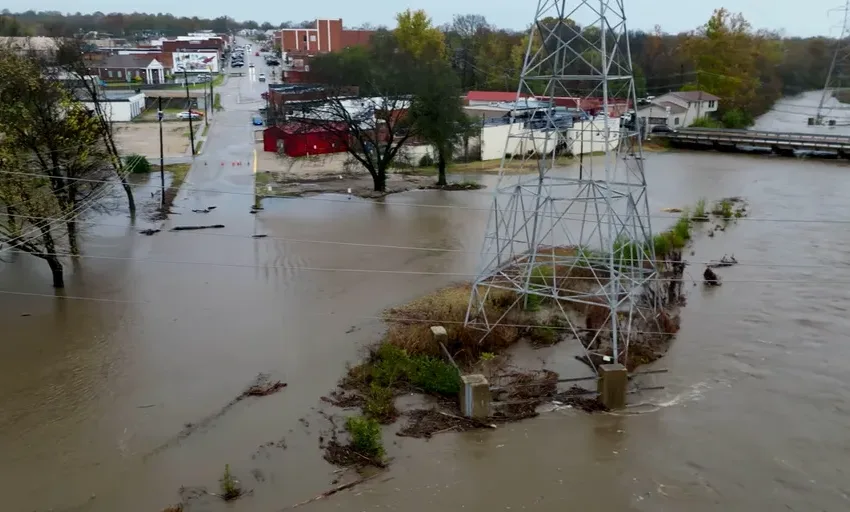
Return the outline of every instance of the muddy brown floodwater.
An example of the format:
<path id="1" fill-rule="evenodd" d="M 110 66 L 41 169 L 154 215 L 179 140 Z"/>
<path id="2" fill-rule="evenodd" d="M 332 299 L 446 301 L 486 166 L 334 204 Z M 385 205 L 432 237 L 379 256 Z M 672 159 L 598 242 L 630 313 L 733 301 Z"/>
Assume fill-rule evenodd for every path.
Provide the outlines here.
<path id="1" fill-rule="evenodd" d="M 120 216 L 104 217 L 86 233 L 85 257 L 68 275 L 67 300 L 0 293 L 0 454 L 1 510 L 157 511 L 177 501 L 180 485 L 215 488 L 226 463 L 252 494 L 226 506 L 235 511 L 275 511 L 328 490 L 336 476 L 317 448 L 325 396 L 344 372 L 381 333 L 380 311 L 460 279 L 427 273 L 474 274 L 490 192 L 417 191 L 390 196 L 385 203 L 346 198 L 266 200 L 264 211 L 250 215 L 251 170 L 213 165 L 195 167 L 186 186 L 234 193 L 184 191 L 176 203 L 182 212 L 154 236 L 141 236 Z M 305 506 L 305 510 L 603 510 L 677 511 L 754 510 L 846 510 L 850 504 L 847 425 L 850 421 L 850 357 L 848 301 L 850 229 L 836 221 L 850 220 L 850 169 L 843 163 L 701 153 L 652 153 L 646 161 L 652 211 L 694 203 L 700 197 L 746 196 L 751 216 L 715 237 L 697 239 L 691 261 L 707 261 L 732 253 L 741 264 L 720 270 L 725 284 L 716 288 L 690 287 L 681 330 L 668 355 L 654 366 L 670 372 L 643 379 L 665 389 L 631 396 L 632 407 L 622 413 L 590 415 L 566 408 L 493 430 L 440 435 L 426 441 L 385 434 L 388 455 L 395 460 L 387 473 L 357 488 Z M 52 295 L 42 261 L 0 262 L 0 290 Z M 221 416 L 157 452 L 187 426 L 227 405 L 262 371 L 289 385 L 268 397 L 242 399 Z M 530 353 L 563 375 L 574 370 L 571 352 L 562 344 Z M 240 149 L 223 135 L 207 158 L 241 157 Z M 310 243 L 306 240 L 443 248 L 448 252 Z M 170 226 L 195 222 L 227 225 L 216 232 L 167 232 Z M 332 271 L 326 269 L 394 270 L 401 273 Z M 218 208 L 201 216 L 190 211 L 212 205 Z M 463 206 L 477 209 L 419 207 L 415 205 Z M 698 280 L 702 267 L 694 264 L 689 271 Z M 657 230 L 673 220 L 653 219 Z M 211 503 L 209 510 L 224 510 L 224 503 Z"/>

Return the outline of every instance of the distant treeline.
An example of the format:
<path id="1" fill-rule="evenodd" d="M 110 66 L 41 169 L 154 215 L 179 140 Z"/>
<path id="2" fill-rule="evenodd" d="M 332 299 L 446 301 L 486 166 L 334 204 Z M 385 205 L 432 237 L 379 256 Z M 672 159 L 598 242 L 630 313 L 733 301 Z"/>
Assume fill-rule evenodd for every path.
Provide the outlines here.
<path id="1" fill-rule="evenodd" d="M 658 95 L 671 91 L 700 88 L 721 97 L 721 113 L 734 109 L 744 112 L 750 117 L 766 112 L 780 96 L 821 88 L 825 80 L 836 41 L 828 38 L 787 38 L 776 32 L 753 29 L 743 17 L 719 8 L 705 25 L 687 33 L 670 34 L 657 27 L 651 32 L 631 31 L 630 44 L 639 95 Z M 14 13 L 4 10 L 0 16 L 0 36 L 53 35 L 77 35 L 93 32 L 107 33 L 117 37 L 133 38 L 155 33 L 171 36 L 199 30 L 226 32 L 242 29 L 268 29 L 311 25 L 313 21 L 279 23 L 240 21 L 224 16 L 213 19 L 193 17 L 176 17 L 169 14 L 121 13 L 64 14 L 51 11 Z M 442 27 L 447 47 L 463 88 L 467 90 L 516 90 L 527 40 L 527 32 L 503 29 L 489 24 L 483 15 L 456 15 L 453 22 Z"/>

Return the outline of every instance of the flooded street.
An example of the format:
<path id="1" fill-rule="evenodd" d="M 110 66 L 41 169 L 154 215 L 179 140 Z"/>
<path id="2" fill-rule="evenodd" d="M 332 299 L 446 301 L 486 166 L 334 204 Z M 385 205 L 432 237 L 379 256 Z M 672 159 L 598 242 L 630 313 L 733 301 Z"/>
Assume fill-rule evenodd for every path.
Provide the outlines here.
<path id="1" fill-rule="evenodd" d="M 318 451 L 318 436 L 330 426 L 319 414 L 320 399 L 382 331 L 381 310 L 458 280 L 473 278 L 491 199 L 490 188 L 475 192 L 418 191 L 389 196 L 384 203 L 337 196 L 266 200 L 264 211 L 251 215 L 253 180 L 249 164 L 234 168 L 229 162 L 251 160 L 250 110 L 258 105 L 236 101 L 254 93 L 250 84 L 232 81 L 223 88 L 225 106 L 175 205 L 180 210 L 165 225 L 223 223 L 224 230 L 138 235 L 123 215 L 97 217 L 85 234 L 84 258 L 67 273 L 66 300 L 55 300 L 44 262 L 29 257 L 0 263 L 0 318 L 7 333 L 0 344 L 0 486 L 5 510 L 156 511 L 177 501 L 180 485 L 216 487 L 226 462 L 254 494 L 225 507 L 229 510 L 273 512 L 329 489 L 334 471 Z M 691 152 L 648 153 L 646 170 L 655 231 L 673 221 L 661 208 L 738 195 L 750 201 L 750 216 L 713 238 L 697 237 L 689 271 L 699 279 L 704 262 L 732 253 L 742 264 L 722 271 L 725 284 L 715 289 L 691 286 L 681 329 L 669 354 L 655 365 L 670 372 L 642 379 L 665 389 L 631 396 L 633 407 L 619 414 L 591 415 L 565 409 L 491 431 L 440 435 L 427 442 L 384 434 L 388 453 L 394 460 L 386 476 L 308 506 L 304 510 L 559 510 L 711 511 L 718 510 L 846 510 L 850 505 L 850 479 L 844 469 L 850 450 L 847 428 L 850 417 L 850 299 L 850 204 L 850 166 L 841 162 Z M 260 372 L 268 372 L 290 384 L 275 396 L 243 401 L 184 440 L 174 438 L 184 427 L 218 411 Z M 258 446 L 285 438 L 286 449 Z M 190 212 L 211 205 L 218 207 L 206 216 Z M 482 176 L 482 182 L 493 186 L 496 176 Z"/>

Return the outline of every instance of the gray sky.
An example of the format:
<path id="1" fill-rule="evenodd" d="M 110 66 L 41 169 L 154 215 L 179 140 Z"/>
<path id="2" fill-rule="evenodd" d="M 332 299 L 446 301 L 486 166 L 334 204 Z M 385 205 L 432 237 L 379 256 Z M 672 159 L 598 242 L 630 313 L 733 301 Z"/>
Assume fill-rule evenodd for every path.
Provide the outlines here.
<path id="1" fill-rule="evenodd" d="M 487 0 L 431 0 L 419 4 L 392 0 L 367 0 L 360 2 L 329 0 L 320 3 L 291 1 L 280 2 L 254 1 L 247 4 L 222 0 L 210 0 L 203 2 L 174 2 L 170 0 L 150 0 L 141 4 L 128 0 L 79 0 L 73 3 L 73 11 L 90 12 L 99 10 L 103 12 L 143 10 L 149 12 L 169 12 L 175 15 L 187 16 L 216 17 L 225 14 L 238 20 L 253 19 L 259 22 L 299 21 L 317 18 L 343 18 L 345 25 L 358 25 L 365 23 L 392 25 L 394 13 L 405 8 L 424 8 L 438 25 L 450 21 L 454 14 L 472 13 L 485 15 L 489 22 L 498 26 L 522 29 L 531 21 L 536 5 L 533 0 L 502 2 Z M 693 29 L 706 21 L 714 8 L 722 6 L 733 12 L 742 12 L 754 27 L 781 30 L 790 35 L 801 36 L 824 35 L 837 36 L 840 31 L 841 13 L 828 11 L 842 6 L 844 0 L 807 0 L 803 3 L 786 0 L 727 0 L 723 3 L 698 0 L 625 0 L 629 28 L 650 30 L 657 24 L 669 33 Z M 38 0 L 34 3 L 26 0 L 7 0 L 5 7 L 13 11 L 23 11 L 29 9 L 67 11 L 70 6 L 66 0 Z"/>

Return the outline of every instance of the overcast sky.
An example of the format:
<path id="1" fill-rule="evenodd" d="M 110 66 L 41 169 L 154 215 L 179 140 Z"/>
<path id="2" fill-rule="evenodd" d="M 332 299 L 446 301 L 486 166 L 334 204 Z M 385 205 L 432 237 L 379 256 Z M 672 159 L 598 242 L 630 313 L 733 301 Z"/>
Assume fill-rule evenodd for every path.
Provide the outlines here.
<path id="1" fill-rule="evenodd" d="M 522 29 L 533 19 L 536 3 L 532 0 L 519 1 L 467 0 L 431 0 L 417 4 L 387 0 L 367 0 L 356 2 L 349 0 L 325 0 L 320 3 L 291 1 L 271 2 L 258 0 L 247 3 L 219 0 L 210 0 L 203 2 L 174 2 L 170 0 L 149 0 L 143 3 L 127 0 L 78 0 L 72 4 L 74 11 L 91 12 L 99 10 L 103 12 L 144 10 L 148 12 L 167 12 L 181 16 L 217 17 L 225 14 L 239 20 L 251 19 L 261 22 L 299 21 L 319 18 L 343 18 L 345 25 L 354 26 L 369 23 L 376 25 L 393 25 L 394 12 L 407 8 L 425 8 L 436 24 L 448 23 L 454 14 L 474 13 L 485 15 L 489 22 L 498 26 Z M 733 12 L 742 12 L 754 27 L 781 30 L 790 35 L 801 36 L 824 35 L 838 36 L 843 14 L 828 11 L 842 7 L 844 0 L 807 0 L 803 2 L 787 0 L 729 0 L 712 2 L 700 0 L 625 0 L 629 28 L 650 30 L 658 24 L 667 32 L 678 32 L 693 29 L 706 21 L 714 8 L 722 6 Z M 71 5 L 65 0 L 6 0 L 4 7 L 13 11 L 23 11 L 29 9 L 67 11 Z"/>

